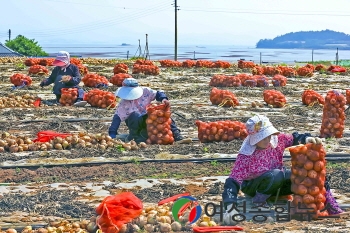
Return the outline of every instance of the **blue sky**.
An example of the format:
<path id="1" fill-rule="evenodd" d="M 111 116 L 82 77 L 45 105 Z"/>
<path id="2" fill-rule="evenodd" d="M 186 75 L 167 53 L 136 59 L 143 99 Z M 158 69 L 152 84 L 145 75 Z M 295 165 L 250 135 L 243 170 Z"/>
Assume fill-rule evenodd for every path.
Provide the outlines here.
<path id="1" fill-rule="evenodd" d="M 40 45 L 61 44 L 119 44 L 124 43 L 137 44 L 139 38 L 144 43 L 146 32 L 149 36 L 149 43 L 163 45 L 170 45 L 174 43 L 174 13 L 173 0 L 131 0 L 125 1 L 115 0 L 0 0 L 0 42 L 4 42 L 8 37 L 8 29 L 12 31 L 12 40 L 19 34 L 38 41 Z M 350 34 L 350 27 L 347 23 L 350 18 L 350 0 L 321 1 L 309 0 L 295 0 L 291 1 L 279 0 L 178 0 L 179 9 L 178 14 L 178 45 L 219 45 L 254 46 L 261 38 L 270 38 L 290 32 L 310 30 L 320 30 L 329 29 Z"/>

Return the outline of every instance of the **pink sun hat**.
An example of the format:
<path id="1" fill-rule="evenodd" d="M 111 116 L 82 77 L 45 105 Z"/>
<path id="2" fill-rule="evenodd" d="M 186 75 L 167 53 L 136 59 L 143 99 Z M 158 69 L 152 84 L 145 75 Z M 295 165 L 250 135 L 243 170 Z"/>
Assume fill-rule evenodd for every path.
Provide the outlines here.
<path id="1" fill-rule="evenodd" d="M 60 67 L 65 66 L 69 64 L 70 64 L 70 54 L 68 52 L 64 51 L 59 51 L 56 56 L 56 58 L 53 63 L 54 66 L 58 66 Z"/>

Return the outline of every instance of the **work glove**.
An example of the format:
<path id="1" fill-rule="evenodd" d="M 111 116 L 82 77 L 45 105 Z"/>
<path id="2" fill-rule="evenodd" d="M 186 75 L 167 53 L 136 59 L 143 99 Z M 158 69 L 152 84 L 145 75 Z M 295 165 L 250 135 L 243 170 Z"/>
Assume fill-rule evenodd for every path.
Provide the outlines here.
<path id="1" fill-rule="evenodd" d="M 26 80 L 25 82 L 24 80 L 20 86 L 13 86 L 12 89 L 13 90 L 22 88 L 26 86 L 27 84 Z"/>
<path id="2" fill-rule="evenodd" d="M 232 226 L 237 225 L 238 221 L 235 221 L 234 218 L 236 219 L 239 220 L 240 218 L 240 216 L 235 216 L 237 217 L 233 216 L 240 213 L 234 208 L 234 204 L 236 206 L 238 205 L 235 203 L 230 203 L 225 207 L 225 211 L 223 215 L 223 221 L 225 224 L 226 225 Z"/>
<path id="3" fill-rule="evenodd" d="M 44 87 L 46 84 L 45 80 L 41 82 L 39 86 L 42 87 Z"/>
<path id="4" fill-rule="evenodd" d="M 310 133 L 300 134 L 298 132 L 294 132 L 293 134 L 292 132 L 293 138 L 293 145 L 306 144 L 306 139 L 307 137 L 311 137 L 311 134 Z"/>
<path id="5" fill-rule="evenodd" d="M 322 140 L 320 138 L 316 137 L 307 137 L 306 139 L 306 143 L 318 144 L 322 144 Z"/>

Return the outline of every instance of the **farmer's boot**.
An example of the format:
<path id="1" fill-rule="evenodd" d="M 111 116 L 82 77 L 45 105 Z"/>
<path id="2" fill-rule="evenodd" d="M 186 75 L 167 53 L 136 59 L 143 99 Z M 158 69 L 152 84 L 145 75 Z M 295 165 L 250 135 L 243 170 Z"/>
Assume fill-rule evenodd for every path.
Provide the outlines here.
<path id="1" fill-rule="evenodd" d="M 259 207 L 268 208 L 267 199 L 272 195 L 268 194 L 263 194 L 258 192 L 257 191 L 255 195 L 252 199 L 252 202 L 254 207 Z"/>

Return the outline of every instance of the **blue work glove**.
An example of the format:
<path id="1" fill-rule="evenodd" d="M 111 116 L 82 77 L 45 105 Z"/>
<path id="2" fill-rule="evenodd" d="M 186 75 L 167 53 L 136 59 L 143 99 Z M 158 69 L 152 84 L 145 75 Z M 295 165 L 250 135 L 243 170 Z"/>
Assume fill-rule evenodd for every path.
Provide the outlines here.
<path id="1" fill-rule="evenodd" d="M 108 84 L 100 83 L 101 84 L 97 84 L 96 87 L 97 88 L 102 87 L 103 88 L 107 88 L 108 86 Z"/>
<path id="2" fill-rule="evenodd" d="M 116 133 L 114 132 L 109 132 L 109 136 L 114 139 L 114 137 L 115 139 L 118 134 L 116 131 Z"/>
<path id="3" fill-rule="evenodd" d="M 19 86 L 14 86 L 13 85 L 12 90 L 19 89 L 24 87 L 28 84 L 27 81 L 23 81 L 21 85 Z"/>
<path id="4" fill-rule="evenodd" d="M 44 87 L 46 84 L 45 80 L 40 83 L 40 87 Z"/>

